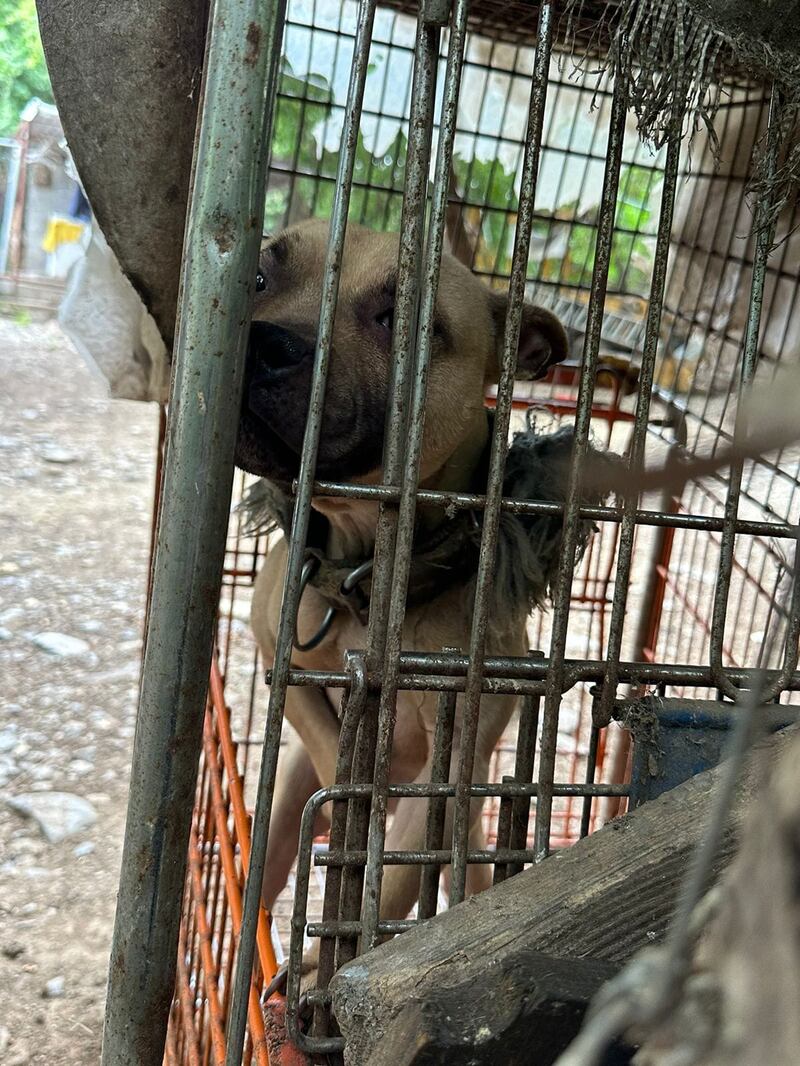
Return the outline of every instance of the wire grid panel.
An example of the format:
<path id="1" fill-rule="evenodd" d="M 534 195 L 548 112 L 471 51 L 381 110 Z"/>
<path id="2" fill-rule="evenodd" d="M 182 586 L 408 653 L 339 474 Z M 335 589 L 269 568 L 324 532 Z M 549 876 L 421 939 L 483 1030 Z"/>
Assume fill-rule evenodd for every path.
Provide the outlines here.
<path id="1" fill-rule="evenodd" d="M 673 449 L 700 455 L 731 439 L 735 414 L 735 385 L 742 371 L 742 358 L 751 306 L 750 294 L 757 241 L 745 192 L 754 148 L 765 136 L 770 97 L 761 85 L 731 86 L 714 120 L 714 130 L 721 152 L 721 164 L 714 163 L 708 135 L 699 133 L 688 179 L 680 189 L 672 241 L 673 267 L 665 298 L 664 337 L 655 386 L 674 414 L 670 427 L 653 430 Z M 659 613 L 646 654 L 657 661 L 671 654 L 689 663 L 708 662 L 713 642 L 718 644 L 723 662 L 732 669 L 753 664 L 765 639 L 771 603 L 790 612 L 792 547 L 784 534 L 800 519 L 800 453 L 793 447 L 748 465 L 742 480 L 739 513 L 743 519 L 768 525 L 762 532 L 741 533 L 733 547 L 727 619 L 714 635 L 714 606 L 722 532 L 677 529 L 662 547 L 658 568 Z M 796 359 L 800 337 L 800 292 L 797 269 L 800 264 L 799 208 L 794 198 L 785 204 L 776 218 L 775 251 L 764 264 L 764 287 L 755 381 L 767 381 Z M 726 471 L 692 486 L 670 504 L 679 512 L 724 516 L 728 489 Z M 684 695 L 708 696 L 708 688 L 677 688 Z M 785 690 L 779 694 L 780 702 L 797 702 L 797 695 Z"/>
<path id="2" fill-rule="evenodd" d="M 463 760 L 459 780 L 417 787 L 420 805 L 453 794 L 463 816 L 473 792 L 485 797 L 486 852 L 471 853 L 457 815 L 454 837 L 416 855 L 385 854 L 386 802 L 414 787 L 390 780 L 380 736 L 367 738 L 369 773 L 331 787 L 314 802 L 347 808 L 350 827 L 331 847 L 313 837 L 313 807 L 306 819 L 296 881 L 272 917 L 273 939 L 263 936 L 264 913 L 247 904 L 241 849 L 250 850 L 248 814 L 265 822 L 258 771 L 280 758 L 280 729 L 261 753 L 263 710 L 259 657 L 248 629 L 248 596 L 266 544 L 243 537 L 234 516 L 220 613 L 218 689 L 212 707 L 198 799 L 171 1038 L 177 1061 L 231 1061 L 228 1020 L 236 1011 L 234 980 L 237 934 L 256 951 L 256 975 L 268 974 L 285 949 L 291 951 L 288 1026 L 295 1040 L 311 1050 L 337 1052 L 324 986 L 333 968 L 380 935 L 402 931 L 419 916 L 382 922 L 377 901 L 386 864 L 415 862 L 428 870 L 452 863 L 451 901 L 459 898 L 470 865 L 493 863 L 496 881 L 582 834 L 624 806 L 628 744 L 600 704 L 653 688 L 664 694 L 721 694 L 755 663 L 759 628 L 797 523 L 797 458 L 787 454 L 744 471 L 738 517 L 726 517 L 727 480 L 714 478 L 676 498 L 645 500 L 640 509 L 606 508 L 578 573 L 565 569 L 555 591 L 555 611 L 530 619 L 529 643 L 538 654 L 526 660 L 484 658 L 480 594 L 470 655 L 411 654 L 395 640 L 403 604 L 392 595 L 403 569 L 417 480 L 397 418 L 384 478 L 394 493 L 382 514 L 377 553 L 384 552 L 365 657 L 374 690 L 370 712 L 390 741 L 392 700 L 403 687 L 433 688 L 443 695 L 465 692 L 465 716 L 477 721 L 482 691 L 519 693 L 521 710 L 495 751 L 488 781 L 473 783 Z M 421 263 L 426 220 L 413 204 L 425 205 L 437 157 L 450 155 L 446 189 L 431 194 L 430 233 L 487 280 L 554 308 L 567 326 L 582 364 L 528 390 L 513 387 L 513 322 L 495 405 L 498 443 L 519 423 L 520 409 L 535 404 L 554 422 L 574 422 L 579 450 L 591 435 L 621 453 L 703 452 L 729 433 L 731 383 L 741 368 L 746 328 L 691 304 L 714 283 L 733 309 L 746 306 L 767 252 L 743 237 L 742 193 L 748 165 L 717 174 L 689 162 L 676 133 L 669 152 L 650 155 L 637 139 L 622 91 L 603 79 L 571 78 L 550 49 L 553 10 L 545 3 L 524 44 L 469 33 L 447 76 L 446 59 L 466 10 L 457 3 L 450 35 L 395 11 L 376 9 L 365 71 L 363 107 L 348 117 L 356 129 L 352 184 L 336 182 L 357 24 L 371 5 L 292 2 L 288 8 L 283 72 L 267 198 L 268 228 L 338 211 L 375 228 L 417 227 L 415 262 Z M 777 361 L 793 333 L 796 284 L 789 264 L 767 275 L 766 327 Z M 446 130 L 434 122 L 430 145 L 414 143 L 416 174 L 408 173 L 409 112 L 438 117 L 453 77 L 462 84 L 455 124 Z M 312 1037 L 299 1022 L 299 964 L 311 933 L 323 944 Z M 265 1037 L 246 963 L 239 963 L 239 999 L 248 1023 L 243 1061 L 260 1061 Z M 763 90 L 736 86 L 716 122 L 730 124 L 737 109 L 762 131 L 767 109 Z M 726 534 L 734 549 L 723 627 L 714 631 L 711 602 L 719 583 L 720 545 Z M 270 712 L 280 714 L 287 685 L 309 683 L 286 657 L 273 674 Z M 711 216 L 705 201 L 721 194 L 731 206 L 713 241 L 692 219 Z M 781 662 L 776 697 L 793 701 L 799 680 L 790 654 Z M 354 662 L 313 682 L 355 692 Z M 357 889 L 356 900 L 334 897 L 322 874 L 330 867 Z M 489 537 L 502 503 L 491 481 L 480 506 Z M 578 519 L 575 493 L 567 502 L 566 545 Z M 298 512 L 308 514 L 311 480 L 298 487 Z M 720 643 L 724 674 L 711 662 L 712 639 Z M 781 292 L 783 333 L 772 325 Z M 294 907 L 295 934 L 287 945 L 289 908 Z M 442 904 L 428 893 L 426 914 Z M 413 70 L 421 80 L 412 104 Z M 790 590 L 785 611 L 797 615 Z M 414 351 L 412 332 L 401 343 Z"/>

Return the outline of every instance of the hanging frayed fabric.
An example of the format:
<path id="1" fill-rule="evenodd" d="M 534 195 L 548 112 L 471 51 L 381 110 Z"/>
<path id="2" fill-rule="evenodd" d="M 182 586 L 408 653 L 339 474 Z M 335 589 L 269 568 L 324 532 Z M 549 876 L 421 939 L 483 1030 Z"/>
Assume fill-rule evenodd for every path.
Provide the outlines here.
<path id="1" fill-rule="evenodd" d="M 797 21 L 796 5 L 784 0 L 760 5 L 744 0 L 621 0 L 613 5 L 602 5 L 602 15 L 597 16 L 597 5 L 580 0 L 567 0 L 560 35 L 578 68 L 591 62 L 594 69 L 625 80 L 629 103 L 636 115 L 640 136 L 659 148 L 666 142 L 676 108 L 684 115 L 688 137 L 701 126 L 706 128 L 712 153 L 718 162 L 722 154 L 713 121 L 732 83 L 769 78 L 781 97 L 782 159 L 775 173 L 766 173 L 764 138 L 755 144 L 747 189 L 753 198 L 773 195 L 776 214 L 800 185 L 800 32 L 776 45 L 776 25 Z M 587 25 L 593 25 L 588 44 L 577 45 L 579 29 L 584 40 Z"/>

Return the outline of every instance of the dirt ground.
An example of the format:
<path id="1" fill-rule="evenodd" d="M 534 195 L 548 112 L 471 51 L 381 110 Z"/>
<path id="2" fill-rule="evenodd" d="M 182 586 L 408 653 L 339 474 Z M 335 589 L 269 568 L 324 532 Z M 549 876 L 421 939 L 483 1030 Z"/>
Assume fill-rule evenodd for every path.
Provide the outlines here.
<path id="1" fill-rule="evenodd" d="M 93 375 L 54 323 L 27 326 L 0 317 L 0 763 L 0 1062 L 5 1066 L 88 1066 L 99 1061 L 105 981 L 123 831 L 130 751 L 133 736 L 151 514 L 157 422 L 156 406 L 108 399 L 103 381 Z M 59 843 L 48 843 L 35 822 L 11 810 L 6 801 L 24 794 L 56 791 L 84 797 L 96 812 L 95 824 Z M 47 632 L 74 638 L 68 653 L 43 650 L 35 641 Z"/>

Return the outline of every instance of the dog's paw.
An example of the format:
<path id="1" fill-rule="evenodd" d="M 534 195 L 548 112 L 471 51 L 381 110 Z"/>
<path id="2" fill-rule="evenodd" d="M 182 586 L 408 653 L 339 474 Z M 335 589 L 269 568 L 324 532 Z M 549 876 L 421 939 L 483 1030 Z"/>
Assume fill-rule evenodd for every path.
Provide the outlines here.
<path id="1" fill-rule="evenodd" d="M 319 949 L 317 941 L 303 956 L 300 965 L 300 992 L 301 998 L 311 989 L 316 988 L 317 978 Z M 262 1001 L 266 1001 L 272 994 L 286 995 L 288 976 L 288 961 L 282 964 L 273 977 L 265 987 L 262 996 Z"/>
<path id="2" fill-rule="evenodd" d="M 283 963 L 263 989 L 262 994 L 262 1002 L 266 1002 L 273 994 L 285 995 L 288 976 L 288 963 Z"/>

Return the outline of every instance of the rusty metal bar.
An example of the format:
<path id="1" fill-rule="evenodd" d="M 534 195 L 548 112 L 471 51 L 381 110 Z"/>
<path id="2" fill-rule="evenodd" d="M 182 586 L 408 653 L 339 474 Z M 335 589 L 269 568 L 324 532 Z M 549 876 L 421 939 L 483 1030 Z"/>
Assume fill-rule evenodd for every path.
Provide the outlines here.
<path id="1" fill-rule="evenodd" d="M 347 665 L 354 681 L 343 697 L 343 708 L 340 715 L 341 722 L 335 779 L 336 784 L 351 783 L 356 752 L 357 732 L 366 708 L 367 694 L 367 679 L 366 662 L 363 653 L 348 654 Z M 323 920 L 332 920 L 339 916 L 341 907 L 342 879 L 342 870 L 333 870 L 326 877 L 323 907 Z M 333 803 L 329 835 L 329 850 L 346 847 L 346 838 L 348 802 L 342 801 Z M 317 972 L 317 988 L 325 989 L 334 973 L 336 941 L 334 937 L 321 942 Z M 326 1020 L 321 1013 L 315 1010 L 313 1036 L 325 1036 Z"/>
<path id="2" fill-rule="evenodd" d="M 569 601 L 573 577 L 578 521 L 581 468 L 588 440 L 591 417 L 591 404 L 602 329 L 604 305 L 610 264 L 627 108 L 627 94 L 624 77 L 615 80 L 607 148 L 607 157 L 598 223 L 597 239 L 575 423 L 575 441 L 568 486 L 563 528 L 560 565 L 554 591 L 550 663 L 544 707 L 539 772 L 542 789 L 537 803 L 534 836 L 538 857 L 543 858 L 548 854 L 552 804 L 549 782 L 553 780 L 559 711 L 564 685 L 564 661 L 569 620 Z"/>
<path id="3" fill-rule="evenodd" d="M 261 891 L 269 832 L 274 782 L 280 743 L 287 683 L 295 627 L 301 592 L 301 577 L 311 505 L 311 494 L 320 436 L 347 219 L 376 0 L 362 0 L 358 12 L 356 36 L 338 166 L 336 186 L 324 272 L 319 324 L 310 396 L 287 559 L 280 620 L 277 638 L 252 834 L 250 871 L 246 883 L 241 936 L 236 968 L 228 1038 L 227 1066 L 239 1066 L 245 1035 L 248 993 L 252 974 Z"/>
<path id="4" fill-rule="evenodd" d="M 212 663 L 210 679 L 210 690 L 212 702 L 216 713 L 215 718 L 222 761 L 228 780 L 228 789 L 236 836 L 238 842 L 243 874 L 247 877 L 250 860 L 250 825 L 230 727 L 230 723 L 225 707 L 223 684 L 218 664 L 215 659 Z M 259 914 L 257 926 L 256 941 L 261 968 L 266 979 L 270 979 L 278 968 L 270 935 L 266 912 L 262 910 Z M 204 742 L 207 754 L 214 739 L 211 722 L 207 715 L 204 730 Z M 222 829 L 222 824 L 217 819 L 218 831 Z"/>
<path id="5" fill-rule="evenodd" d="M 541 786 L 536 782 L 507 782 L 474 783 L 470 787 L 470 797 L 483 798 L 507 796 L 533 798 L 539 794 Z M 458 783 L 413 782 L 388 786 L 388 794 L 390 798 L 412 797 L 422 799 L 433 797 L 453 798 L 456 794 Z M 554 796 L 585 795 L 605 796 L 610 795 L 627 795 L 630 791 L 630 784 L 585 783 L 554 783 Z M 338 800 L 371 796 L 371 783 L 356 784 L 331 786 L 318 790 L 307 802 L 314 807 L 315 813 L 322 804 Z M 315 857 L 316 865 L 328 864 L 324 853 Z M 439 852 L 432 851 L 425 854 L 435 855 Z"/>
<path id="6" fill-rule="evenodd" d="M 677 100 L 672 116 L 665 168 L 658 230 L 639 379 L 635 418 L 628 460 L 633 484 L 638 471 L 643 468 L 655 365 L 659 347 L 661 320 L 669 257 L 673 214 L 681 150 L 681 134 L 684 115 L 682 94 L 676 93 Z M 636 526 L 636 495 L 627 495 L 623 502 L 623 513 L 619 534 L 614 591 L 606 650 L 607 672 L 601 691 L 597 710 L 599 721 L 605 724 L 610 720 L 613 703 L 617 692 L 617 674 L 625 622 Z"/>
<path id="7" fill-rule="evenodd" d="M 550 0 L 543 0 L 539 10 L 536 51 L 531 90 L 508 301 L 488 473 L 486 507 L 484 511 L 471 631 L 459 760 L 453 831 L 453 856 L 450 899 L 452 905 L 464 899 L 466 880 L 466 860 L 470 818 L 470 784 L 472 779 L 486 648 L 486 634 L 500 520 L 500 511 L 515 374 L 525 292 L 547 90 L 553 25 L 553 12 Z"/>
<path id="8" fill-rule="evenodd" d="M 416 330 L 407 334 L 407 342 L 416 334 L 414 353 L 414 372 L 395 540 L 395 550 L 386 637 L 367 853 L 371 860 L 366 867 L 362 908 L 363 935 L 366 946 L 373 946 L 377 938 L 382 877 L 381 857 L 384 844 L 387 808 L 387 790 L 397 706 L 397 683 L 416 515 L 416 495 L 424 424 L 427 375 L 432 345 L 435 313 L 462 67 L 465 47 L 468 0 L 456 0 L 450 32 L 430 220 L 421 285 L 409 286 L 409 305 L 420 304 Z M 409 205 L 416 208 L 415 256 L 408 257 L 409 284 L 416 276 L 424 229 L 436 78 L 442 19 L 441 7 L 432 13 L 424 3 L 420 15 L 417 57 L 421 80 L 411 119 L 411 144 L 416 143 L 407 165 Z"/>
<path id="9" fill-rule="evenodd" d="M 432 750 L 430 777 L 432 783 L 444 783 L 449 782 L 456 708 L 456 693 L 446 692 L 439 695 Z M 421 871 L 418 913 L 420 918 L 432 917 L 437 911 L 440 865 L 426 865 Z M 446 799 L 431 797 L 428 808 L 426 828 L 426 849 L 440 849 L 443 841 L 446 813 Z"/>
<path id="10" fill-rule="evenodd" d="M 507 851 L 511 832 L 512 800 L 508 797 L 501 797 L 498 812 L 496 830 L 496 851 Z M 493 875 L 493 884 L 499 884 L 507 878 L 507 865 L 496 860 Z M 505 784 L 515 780 L 511 775 L 504 775 L 501 781 Z"/>
<path id="11" fill-rule="evenodd" d="M 715 532 L 721 532 L 724 527 L 724 519 L 711 515 L 698 515 L 677 513 L 667 510 L 638 509 L 633 511 L 635 524 L 648 526 L 682 528 Z M 313 483 L 314 496 L 376 501 L 380 503 L 393 503 L 400 499 L 400 490 L 384 485 L 375 486 L 322 481 Z M 416 502 L 463 510 L 485 510 L 487 503 L 486 495 L 427 489 L 417 489 Z M 748 535 L 793 539 L 797 536 L 798 525 L 781 521 L 761 521 L 740 519 L 736 521 L 736 532 Z M 558 515 L 563 514 L 566 504 L 555 502 L 502 498 L 500 506 L 501 512 L 525 515 Z M 625 513 L 624 508 L 606 506 L 588 507 L 578 506 L 578 517 L 599 521 L 621 523 Z"/>
<path id="12" fill-rule="evenodd" d="M 523 699 L 520 709 L 514 777 L 516 782 L 527 783 L 532 781 L 541 702 L 540 696 L 527 696 Z M 530 798 L 523 796 L 518 796 L 512 800 L 509 846 L 512 850 L 523 848 L 526 844 L 530 811 Z M 510 862 L 505 869 L 505 874 L 509 877 L 521 871 L 521 865 L 517 862 Z M 544 656 L 539 652 L 531 652 L 533 657 L 541 660 Z"/>
<path id="13" fill-rule="evenodd" d="M 585 784 L 593 784 L 596 770 L 600 732 L 600 728 L 593 723 L 591 727 L 589 749 L 587 757 Z M 591 820 L 593 797 L 587 794 L 584 799 L 581 814 L 580 838 L 588 836 Z"/>
<path id="14" fill-rule="evenodd" d="M 181 1029 L 185 1039 L 185 1049 L 187 1066 L 200 1066 L 200 1053 L 198 1036 L 194 1021 L 194 1011 L 185 962 L 185 946 L 182 935 L 179 940 L 176 981 L 178 997 L 183 1022 Z"/>
<path id="15" fill-rule="evenodd" d="M 203 986 L 209 1014 L 210 1045 L 213 1049 L 214 1059 L 217 1066 L 223 1066 L 225 1055 L 224 1018 L 221 1008 L 212 948 L 212 934 L 206 911 L 206 898 L 202 881 L 202 871 L 198 853 L 199 844 L 195 828 L 191 831 L 189 851 L 191 897 L 198 927 L 199 953 L 205 975 Z"/>
<path id="16" fill-rule="evenodd" d="M 283 19 L 282 1 L 219 0 L 212 16 L 205 83 L 187 228 L 172 386 L 169 432 L 134 749 L 126 828 L 108 982 L 102 1054 L 103 1066 L 161 1062 L 175 977 L 180 906 L 210 664 L 216 605 L 221 581 L 246 343 L 263 214 L 267 143 Z"/>
<path id="17" fill-rule="evenodd" d="M 241 936 L 242 902 L 234 845 L 228 830 L 228 808 L 222 791 L 222 775 L 212 724 L 207 714 L 204 726 L 204 752 L 209 765 L 213 809 L 220 850 L 220 858 L 226 882 L 226 894 L 229 901 L 234 940 Z M 256 1060 L 259 1066 L 269 1066 L 266 1048 L 266 1041 L 258 991 L 251 982 L 248 995 L 248 1015 Z"/>
<path id="18" fill-rule="evenodd" d="M 318 791 L 306 804 L 302 814 L 300 835 L 301 847 L 308 839 L 308 854 L 298 853 L 291 923 L 291 931 L 286 992 L 286 1031 L 291 1042 L 301 1049 L 322 1055 L 341 1051 L 344 1046 L 344 1038 L 318 1035 L 310 1036 L 303 1031 L 299 1015 L 301 964 L 311 869 L 311 845 L 315 818 L 324 801 L 314 802 L 323 791 L 333 799 L 348 799 L 357 791 L 356 787 L 340 785 Z M 369 785 L 364 785 L 362 795 L 368 795 Z M 340 934 L 343 930 L 337 929 L 333 935 Z"/>
<path id="19" fill-rule="evenodd" d="M 524 658 L 508 659 L 486 658 L 487 669 L 496 675 L 483 678 L 483 692 L 535 696 L 543 693 L 550 664 L 550 659 L 543 659 L 535 666 L 527 666 Z M 429 689 L 433 691 L 463 691 L 465 686 L 466 661 L 459 661 L 430 663 L 424 653 L 404 655 L 401 659 L 401 671 L 397 688 L 413 690 Z M 711 688 L 716 687 L 710 667 L 684 664 L 665 664 L 643 661 L 619 663 L 618 678 L 623 683 L 678 685 Z M 289 683 L 296 686 L 347 688 L 350 684 L 350 676 L 344 671 L 289 670 Z M 565 659 L 564 691 L 581 682 L 601 682 L 604 676 L 606 665 L 604 661 L 585 659 Z M 753 675 L 753 670 L 740 668 L 728 669 L 728 677 L 745 687 Z M 800 672 L 796 671 L 785 680 L 785 690 L 800 691 Z M 772 682 L 783 676 L 781 671 L 768 671 L 767 678 Z M 426 673 L 433 665 L 435 673 Z"/>
<path id="20" fill-rule="evenodd" d="M 368 694 L 365 707 L 358 733 L 351 780 L 353 784 L 369 782 L 372 777 L 377 732 L 378 700 L 374 694 Z M 358 800 L 350 800 L 348 804 L 345 848 L 366 848 L 368 832 L 370 803 L 366 796 Z M 354 919 L 360 915 L 363 883 L 363 871 L 346 867 L 343 872 L 339 915 L 343 920 Z M 339 937 L 337 944 L 336 970 L 356 956 L 358 948 L 357 938 Z"/>

